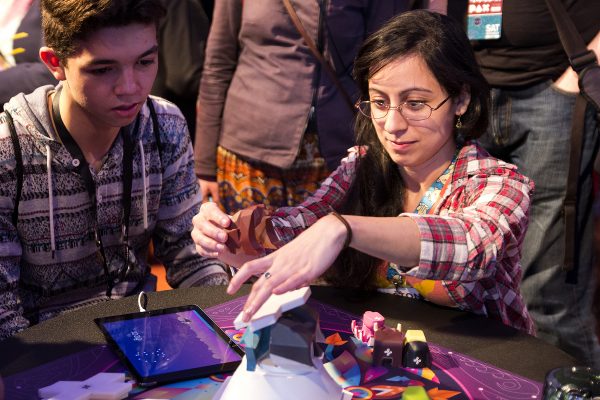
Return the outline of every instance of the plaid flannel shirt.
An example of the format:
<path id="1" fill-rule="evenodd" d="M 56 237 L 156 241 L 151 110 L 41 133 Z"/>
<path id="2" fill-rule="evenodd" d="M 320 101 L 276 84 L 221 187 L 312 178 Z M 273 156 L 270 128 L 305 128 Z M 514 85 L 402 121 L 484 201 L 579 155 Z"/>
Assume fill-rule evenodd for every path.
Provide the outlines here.
<path id="1" fill-rule="evenodd" d="M 521 247 L 528 223 L 528 211 L 534 184 L 528 178 L 518 173 L 515 166 L 491 157 L 477 143 L 467 143 L 459 152 L 453 174 L 446 190 L 430 214 L 403 213 L 399 216 L 411 218 L 418 226 L 421 237 L 420 261 L 416 267 L 404 269 L 406 274 L 417 278 L 442 281 L 443 286 L 459 308 L 499 320 L 505 324 L 532 334 L 535 329 L 519 290 L 522 271 L 520 261 Z M 339 208 L 354 178 L 357 155 L 352 153 L 323 183 L 317 192 L 297 207 L 280 208 L 274 214 L 271 220 L 279 240 L 278 245 L 283 245 L 331 211 Z"/>

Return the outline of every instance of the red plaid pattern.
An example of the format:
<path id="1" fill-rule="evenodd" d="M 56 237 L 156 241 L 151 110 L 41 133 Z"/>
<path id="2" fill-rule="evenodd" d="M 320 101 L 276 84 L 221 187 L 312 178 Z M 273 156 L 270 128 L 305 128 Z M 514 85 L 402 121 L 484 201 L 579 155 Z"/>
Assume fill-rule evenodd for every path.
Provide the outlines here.
<path id="1" fill-rule="evenodd" d="M 424 215 L 403 212 L 401 216 L 412 218 L 418 226 L 421 234 L 421 252 L 419 266 L 406 270 L 407 275 L 423 279 L 440 280 L 450 296 L 461 309 L 484 315 L 531 334 L 535 334 L 535 329 L 519 291 L 521 276 L 520 256 L 522 243 L 527 228 L 530 197 L 534 186 L 532 181 L 517 172 L 515 166 L 493 158 L 476 143 L 469 143 L 460 150 L 452 177 L 444 194 L 430 214 Z M 282 245 L 289 241 L 320 218 L 339 207 L 354 177 L 356 154 L 353 154 L 332 174 L 325 180 L 317 192 L 297 207 L 286 207 L 277 210 L 271 220 Z"/>

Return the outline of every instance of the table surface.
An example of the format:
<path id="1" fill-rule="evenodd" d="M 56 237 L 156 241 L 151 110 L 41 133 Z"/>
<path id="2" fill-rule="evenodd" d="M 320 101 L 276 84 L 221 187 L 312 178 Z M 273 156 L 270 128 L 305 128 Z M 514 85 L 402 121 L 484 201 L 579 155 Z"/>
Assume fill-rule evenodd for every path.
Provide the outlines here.
<path id="1" fill-rule="evenodd" d="M 397 323 L 402 323 L 402 329 L 423 329 L 428 341 L 456 351 L 533 380 L 543 381 L 546 372 L 556 367 L 575 365 L 576 361 L 561 350 L 540 340 L 495 321 L 469 313 L 434 305 L 430 303 L 379 293 L 359 293 L 327 287 L 311 287 L 312 298 L 358 316 L 367 310 L 378 311 L 386 318 L 386 325 L 395 327 Z M 137 296 L 103 303 L 68 313 L 34 326 L 0 343 L 0 375 L 5 376 L 11 375 L 99 344 L 105 344 L 105 339 L 93 321 L 94 318 L 138 311 Z M 148 310 L 191 304 L 206 308 L 232 300 L 232 296 L 227 295 L 224 287 L 198 287 L 152 293 L 148 294 Z M 247 294 L 250 289 L 246 285 L 236 296 Z"/>

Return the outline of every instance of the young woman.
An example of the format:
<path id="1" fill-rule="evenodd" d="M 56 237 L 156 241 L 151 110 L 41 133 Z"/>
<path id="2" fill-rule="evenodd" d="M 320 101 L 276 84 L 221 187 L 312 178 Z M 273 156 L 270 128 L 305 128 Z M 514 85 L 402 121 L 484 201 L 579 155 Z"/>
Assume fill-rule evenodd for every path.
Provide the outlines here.
<path id="1" fill-rule="evenodd" d="M 365 41 L 355 62 L 354 73 L 362 94 L 356 126 L 358 146 L 312 197 L 297 207 L 280 208 L 268 218 L 266 225 L 272 241 L 279 249 L 259 258 L 242 252 L 232 253 L 226 243 L 231 220 L 212 204 L 204 204 L 194 220 L 193 238 L 201 254 L 215 257 L 241 268 L 231 281 L 229 290 L 232 294 L 252 275 L 263 274 L 255 283 L 244 310 L 248 320 L 271 293 L 280 293 L 307 285 L 323 275 L 333 284 L 349 287 L 375 287 L 401 295 L 421 298 L 485 315 L 532 334 L 533 325 L 519 292 L 521 243 L 527 227 L 532 181 L 516 172 L 516 167 L 491 157 L 472 140 L 485 130 L 488 120 L 488 89 L 473 56 L 469 42 L 462 28 L 448 17 L 425 11 L 415 11 L 398 15 Z"/>

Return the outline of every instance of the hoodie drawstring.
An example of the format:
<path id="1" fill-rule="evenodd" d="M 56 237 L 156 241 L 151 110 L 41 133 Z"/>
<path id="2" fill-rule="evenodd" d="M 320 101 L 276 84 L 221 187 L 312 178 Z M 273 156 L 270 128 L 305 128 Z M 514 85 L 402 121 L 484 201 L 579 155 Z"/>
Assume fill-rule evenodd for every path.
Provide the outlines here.
<path id="1" fill-rule="evenodd" d="M 51 250 L 52 257 L 54 260 L 56 248 L 55 240 L 54 223 L 53 198 L 52 170 L 51 168 L 52 156 L 50 145 L 46 144 L 46 151 L 47 173 L 48 191 L 49 213 L 50 230 Z"/>
<path id="2" fill-rule="evenodd" d="M 147 198 L 147 180 L 145 164 L 145 157 L 143 143 L 140 137 L 138 143 L 141 156 L 141 167 L 143 187 L 143 222 L 144 230 L 148 230 L 148 221 Z"/>

